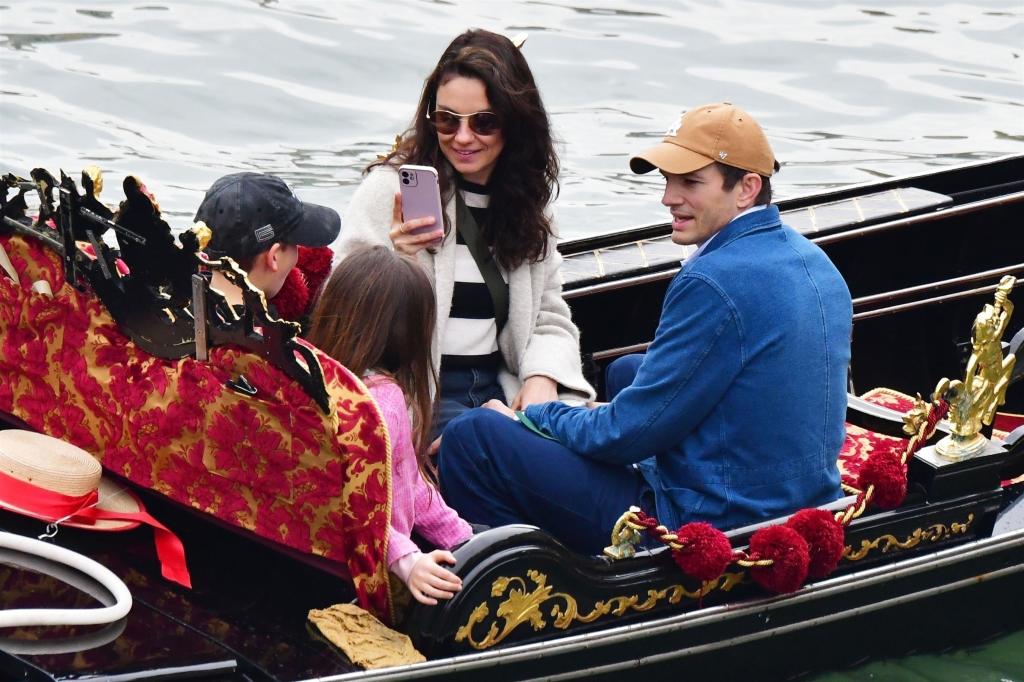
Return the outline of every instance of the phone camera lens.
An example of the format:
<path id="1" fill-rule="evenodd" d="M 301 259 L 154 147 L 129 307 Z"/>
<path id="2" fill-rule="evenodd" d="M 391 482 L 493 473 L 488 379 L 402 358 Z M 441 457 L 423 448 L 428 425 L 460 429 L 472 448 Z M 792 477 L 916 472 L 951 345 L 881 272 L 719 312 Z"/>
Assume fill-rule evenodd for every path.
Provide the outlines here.
<path id="1" fill-rule="evenodd" d="M 408 185 L 410 181 L 408 177 L 403 177 L 402 179 L 402 183 L 406 185 Z"/>

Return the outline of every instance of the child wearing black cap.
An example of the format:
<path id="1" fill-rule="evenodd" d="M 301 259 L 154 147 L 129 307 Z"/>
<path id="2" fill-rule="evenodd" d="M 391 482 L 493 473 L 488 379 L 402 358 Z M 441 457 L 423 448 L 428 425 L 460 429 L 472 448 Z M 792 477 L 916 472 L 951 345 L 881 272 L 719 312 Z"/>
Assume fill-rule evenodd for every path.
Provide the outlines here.
<path id="1" fill-rule="evenodd" d="M 231 257 L 246 272 L 251 283 L 266 294 L 268 301 L 278 293 L 298 259 L 298 246 L 323 247 L 332 243 L 339 234 L 341 222 L 338 213 L 331 208 L 301 201 L 283 180 L 272 175 L 250 172 L 228 174 L 214 182 L 207 192 L 196 214 L 195 221 L 204 221 L 213 234 L 205 252 L 212 258 Z M 214 271 L 211 286 L 224 294 L 230 305 L 242 305 L 242 292 L 219 272 Z"/>

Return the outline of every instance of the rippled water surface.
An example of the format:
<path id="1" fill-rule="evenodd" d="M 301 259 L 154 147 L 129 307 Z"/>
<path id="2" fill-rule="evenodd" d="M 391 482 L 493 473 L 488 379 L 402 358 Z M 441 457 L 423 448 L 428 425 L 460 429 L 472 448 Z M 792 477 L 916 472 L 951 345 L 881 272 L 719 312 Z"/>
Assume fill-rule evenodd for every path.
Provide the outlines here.
<path id="1" fill-rule="evenodd" d="M 251 168 L 279 173 L 299 188 L 302 196 L 343 209 L 365 167 L 409 122 L 423 80 L 449 39 L 470 25 L 512 34 L 529 33 L 525 49 L 562 143 L 562 193 L 555 206 L 563 237 L 577 237 L 663 219 L 657 178 L 630 175 L 627 155 L 655 141 L 684 107 L 725 99 L 747 108 L 763 123 L 785 167 L 776 184 L 782 196 L 1024 150 L 1024 4 L 1021 0 L 876 2 L 872 3 L 630 0 L 457 2 L 396 0 L 388 2 L 184 1 L 51 2 L 11 0 L 0 6 L 0 170 L 25 174 L 34 165 L 73 171 L 96 162 L 107 172 L 107 201 L 116 201 L 122 176 L 136 173 L 155 191 L 175 228 L 187 226 L 206 186 L 222 173 Z"/>
<path id="2" fill-rule="evenodd" d="M 636 177 L 626 169 L 629 154 L 657 140 L 683 107 L 727 99 L 751 111 L 765 127 L 784 166 L 775 184 L 782 196 L 1024 151 L 1024 2 L 1020 0 L 864 2 L 709 0 L 594 0 L 465 2 L 394 0 L 388 2 L 184 1 L 49 2 L 0 0 L 0 171 L 25 174 L 34 166 L 76 171 L 93 162 L 105 169 L 108 203 L 119 199 L 118 185 L 126 173 L 138 174 L 156 194 L 174 227 L 186 228 L 207 185 L 226 172 L 257 169 L 283 175 L 305 197 L 343 210 L 364 169 L 409 123 L 423 80 L 452 36 L 473 25 L 510 34 L 529 33 L 525 48 L 562 144 L 562 193 L 555 206 L 563 237 L 576 237 L 662 220 L 658 177 Z M 1024 679 L 1016 664 L 1022 632 L 982 652 L 879 664 L 826 679 Z"/>

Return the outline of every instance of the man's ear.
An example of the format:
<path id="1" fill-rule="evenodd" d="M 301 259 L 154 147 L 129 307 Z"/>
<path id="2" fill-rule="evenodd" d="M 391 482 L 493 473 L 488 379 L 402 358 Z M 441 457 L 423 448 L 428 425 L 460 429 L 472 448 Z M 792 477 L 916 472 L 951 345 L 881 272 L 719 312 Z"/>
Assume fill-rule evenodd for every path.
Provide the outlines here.
<path id="1" fill-rule="evenodd" d="M 281 266 L 280 262 L 283 245 L 279 242 L 275 242 L 268 250 L 259 255 L 264 259 L 263 263 L 266 269 L 272 272 L 277 272 Z"/>
<path id="2" fill-rule="evenodd" d="M 739 191 L 736 197 L 737 208 L 741 210 L 745 210 L 753 206 L 756 199 L 762 188 L 762 179 L 760 175 L 756 173 L 751 172 L 745 174 L 738 184 Z"/>

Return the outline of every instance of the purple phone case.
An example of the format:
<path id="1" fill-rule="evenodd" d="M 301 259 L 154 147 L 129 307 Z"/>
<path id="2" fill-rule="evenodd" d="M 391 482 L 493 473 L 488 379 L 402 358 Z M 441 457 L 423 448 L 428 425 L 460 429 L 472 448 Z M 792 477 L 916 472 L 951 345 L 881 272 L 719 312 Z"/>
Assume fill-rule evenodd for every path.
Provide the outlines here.
<path id="1" fill-rule="evenodd" d="M 436 170 L 430 167 L 413 165 L 404 165 L 399 168 L 400 183 L 402 198 L 403 218 L 406 222 L 420 217 L 432 216 L 436 219 L 434 225 L 413 230 L 409 234 L 419 234 L 436 231 L 443 226 L 442 211 Z"/>

